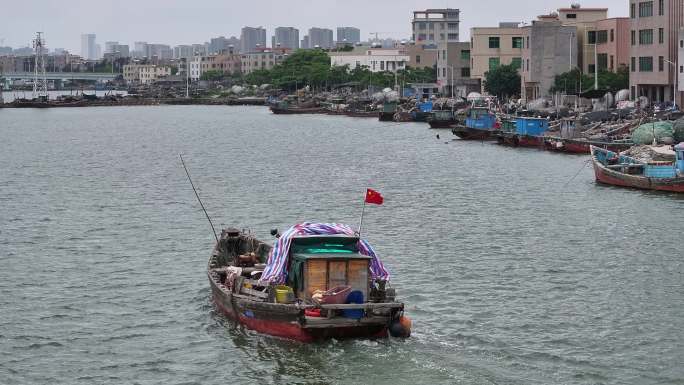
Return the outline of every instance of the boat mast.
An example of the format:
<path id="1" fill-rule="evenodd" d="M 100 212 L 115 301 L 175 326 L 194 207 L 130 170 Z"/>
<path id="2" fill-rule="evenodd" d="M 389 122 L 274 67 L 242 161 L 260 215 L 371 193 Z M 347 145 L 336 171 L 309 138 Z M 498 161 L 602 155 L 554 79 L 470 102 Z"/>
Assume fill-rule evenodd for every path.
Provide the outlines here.
<path id="1" fill-rule="evenodd" d="M 45 43 L 42 36 L 42 32 L 37 32 L 36 38 L 33 41 L 33 47 L 35 51 L 34 69 L 33 90 L 33 99 L 43 97 L 47 98 L 47 87 L 44 52 L 44 45 Z"/>

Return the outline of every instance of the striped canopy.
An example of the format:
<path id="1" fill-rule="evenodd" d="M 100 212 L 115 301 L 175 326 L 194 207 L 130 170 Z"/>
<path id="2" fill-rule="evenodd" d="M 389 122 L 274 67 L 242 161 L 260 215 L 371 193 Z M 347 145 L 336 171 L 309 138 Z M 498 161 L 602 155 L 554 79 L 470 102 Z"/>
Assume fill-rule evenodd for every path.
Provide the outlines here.
<path id="1" fill-rule="evenodd" d="M 283 284 L 287 278 L 287 261 L 291 244 L 294 237 L 301 235 L 332 235 L 339 234 L 355 236 L 356 232 L 348 225 L 332 223 L 313 223 L 305 222 L 293 226 L 283 233 L 274 245 L 269 254 L 267 265 L 260 280 L 264 284 L 272 283 L 277 284 Z M 361 239 L 358 244 L 359 253 L 371 257 L 370 269 L 371 277 L 374 279 L 389 280 L 390 275 L 372 248 L 366 241 Z"/>

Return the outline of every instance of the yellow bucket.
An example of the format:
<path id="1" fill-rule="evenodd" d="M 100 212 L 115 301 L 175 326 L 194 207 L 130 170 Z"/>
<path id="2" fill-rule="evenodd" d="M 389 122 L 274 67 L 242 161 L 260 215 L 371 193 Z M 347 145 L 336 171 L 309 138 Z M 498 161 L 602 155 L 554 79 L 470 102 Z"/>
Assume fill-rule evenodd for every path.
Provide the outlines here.
<path id="1" fill-rule="evenodd" d="M 276 295 L 276 301 L 279 303 L 289 303 L 293 301 L 294 297 L 293 289 L 291 287 L 283 285 L 279 285 L 275 287 Z"/>

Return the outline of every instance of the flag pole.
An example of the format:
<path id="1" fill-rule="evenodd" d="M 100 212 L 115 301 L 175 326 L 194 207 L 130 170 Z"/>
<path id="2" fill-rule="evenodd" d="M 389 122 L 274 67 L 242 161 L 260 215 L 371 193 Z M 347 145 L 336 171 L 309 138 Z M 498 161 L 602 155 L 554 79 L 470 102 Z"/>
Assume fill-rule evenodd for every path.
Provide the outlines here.
<path id="1" fill-rule="evenodd" d="M 365 209 L 366 202 L 365 201 L 365 196 L 364 199 L 364 203 L 363 201 L 362 211 L 359 224 L 358 231 L 358 233 L 360 239 L 363 220 Z"/>

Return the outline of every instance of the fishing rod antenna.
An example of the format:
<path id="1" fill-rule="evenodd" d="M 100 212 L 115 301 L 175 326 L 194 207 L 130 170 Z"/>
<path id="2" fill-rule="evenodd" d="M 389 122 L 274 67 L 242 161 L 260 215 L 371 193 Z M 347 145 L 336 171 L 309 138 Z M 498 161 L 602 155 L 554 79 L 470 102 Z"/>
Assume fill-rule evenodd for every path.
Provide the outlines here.
<path id="1" fill-rule="evenodd" d="M 200 198 L 192 180 L 183 158 L 181 153 L 179 155 L 180 159 L 183 166 L 188 179 L 191 185 L 197 199 L 211 227 L 212 231 L 218 244 L 219 240 L 214 226 Z"/>

